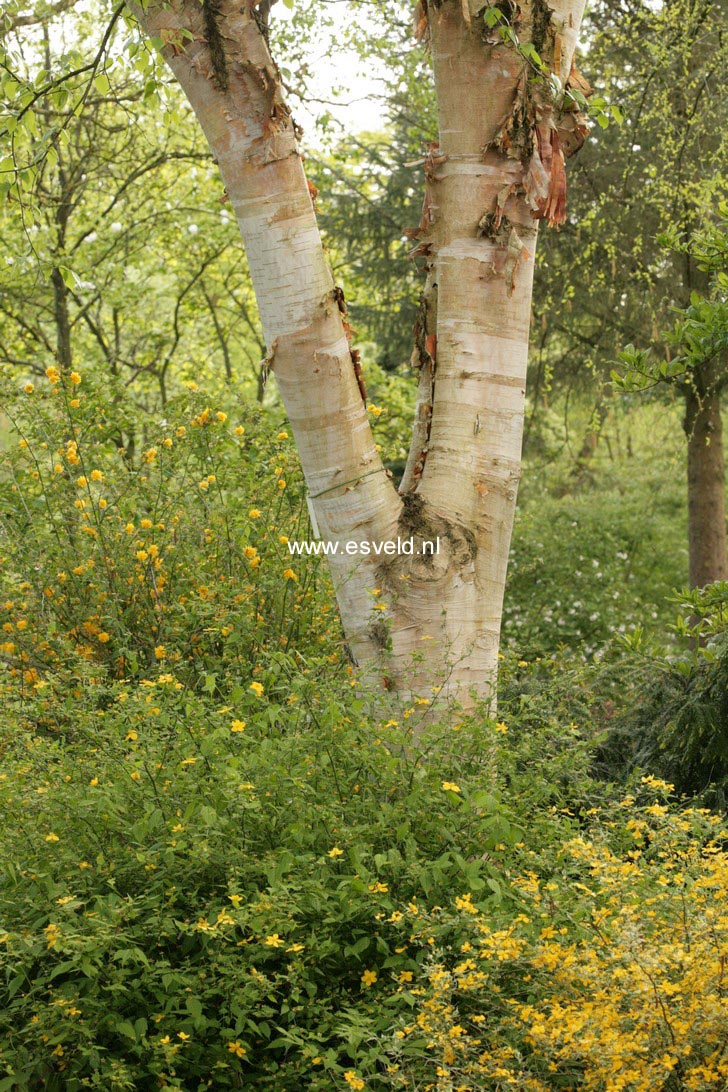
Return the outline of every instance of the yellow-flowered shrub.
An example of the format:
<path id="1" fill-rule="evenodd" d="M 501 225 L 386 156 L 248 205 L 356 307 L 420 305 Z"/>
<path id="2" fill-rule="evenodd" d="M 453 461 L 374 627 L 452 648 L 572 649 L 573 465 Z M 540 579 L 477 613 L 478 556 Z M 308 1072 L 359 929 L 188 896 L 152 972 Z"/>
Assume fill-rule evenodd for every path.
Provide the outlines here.
<path id="1" fill-rule="evenodd" d="M 293 650 L 301 637 L 338 660 L 332 641 L 339 638 L 335 612 L 327 598 L 313 595 L 327 574 L 317 558 L 292 559 L 286 542 L 310 535 L 301 472 L 292 442 L 274 413 L 250 406 L 226 413 L 195 385 L 167 403 L 164 420 L 146 423 L 144 445 L 136 444 L 126 426 L 124 401 L 110 403 L 106 384 L 89 372 L 81 384 L 53 367 L 41 386 L 15 400 L 9 444 L 0 461 L 5 516 L 0 558 L 0 660 L 29 697 L 42 696 L 49 708 L 79 675 L 90 685 L 143 676 L 161 660 L 193 687 L 228 670 L 244 677 L 276 653 Z"/>
<path id="2" fill-rule="evenodd" d="M 723 820 L 703 809 L 672 810 L 658 800 L 668 786 L 648 776 L 641 787 L 654 798 L 648 804 L 627 796 L 616 809 L 593 809 L 582 830 L 545 853 L 523 849 L 520 869 L 509 875 L 515 903 L 508 921 L 490 908 L 479 909 L 471 897 L 457 897 L 451 906 L 404 919 L 412 941 L 428 953 L 415 995 L 414 1013 L 394 1039 L 399 1087 L 430 1089 L 440 1092 L 518 1089 L 531 1092 L 559 1089 L 593 1092 L 651 1092 L 684 1089 L 693 1092 L 719 1092 L 728 1086 L 728 860 Z"/>

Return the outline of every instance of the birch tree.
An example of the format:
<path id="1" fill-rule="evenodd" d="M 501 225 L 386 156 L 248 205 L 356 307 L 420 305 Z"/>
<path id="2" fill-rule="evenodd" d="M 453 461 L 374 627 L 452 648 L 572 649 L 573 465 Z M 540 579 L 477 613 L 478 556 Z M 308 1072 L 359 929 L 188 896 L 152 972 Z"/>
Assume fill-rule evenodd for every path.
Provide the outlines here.
<path id="1" fill-rule="evenodd" d="M 490 4 L 423 1 L 415 15 L 416 34 L 431 46 L 440 130 L 425 159 L 425 195 L 416 248 L 427 259 L 427 279 L 415 335 L 420 375 L 410 454 L 399 491 L 386 474 L 369 426 L 364 385 L 348 327 L 343 290 L 334 283 L 320 239 L 296 131 L 270 50 L 262 10 L 226 0 L 175 0 L 169 7 L 153 3 L 137 11 L 144 32 L 163 44 L 163 52 L 201 124 L 217 162 L 244 240 L 267 346 L 264 368 L 274 374 L 293 429 L 320 535 L 340 545 L 331 567 L 344 630 L 355 662 L 382 678 L 387 688 L 421 691 L 435 685 L 462 699 L 487 692 L 495 678 L 504 585 L 519 474 L 532 278 L 538 219 L 557 224 L 565 219 L 565 160 L 585 139 L 584 82 L 572 66 L 584 0 Z M 415 555 L 360 556 L 361 545 L 413 537 Z M 421 543 L 439 538 L 440 554 L 424 556 Z"/>
<path id="2" fill-rule="evenodd" d="M 268 46 L 268 4 L 189 0 L 133 5 L 128 6 L 170 66 L 204 131 L 242 234 L 267 349 L 262 368 L 276 379 L 296 441 L 320 537 L 338 545 L 329 559 L 346 640 L 355 663 L 389 689 L 428 694 L 433 686 L 460 700 L 492 693 L 496 672 L 504 586 L 519 475 L 534 256 L 540 219 L 557 226 L 565 221 L 565 159 L 579 148 L 588 131 L 584 111 L 589 88 L 572 64 L 585 0 L 498 0 L 421 0 L 415 15 L 415 37 L 431 52 L 439 130 L 423 158 L 425 190 L 420 224 L 412 236 L 427 273 L 413 340 L 419 378 L 409 457 L 398 489 L 382 464 L 369 424 L 365 386 L 347 318 L 344 290 L 334 282 L 317 227 L 313 191 L 306 180 L 297 129 L 283 95 L 281 74 Z M 377 554 L 374 545 L 413 538 L 414 554 Z M 428 540 L 439 540 L 439 553 L 427 557 L 420 547 Z"/>

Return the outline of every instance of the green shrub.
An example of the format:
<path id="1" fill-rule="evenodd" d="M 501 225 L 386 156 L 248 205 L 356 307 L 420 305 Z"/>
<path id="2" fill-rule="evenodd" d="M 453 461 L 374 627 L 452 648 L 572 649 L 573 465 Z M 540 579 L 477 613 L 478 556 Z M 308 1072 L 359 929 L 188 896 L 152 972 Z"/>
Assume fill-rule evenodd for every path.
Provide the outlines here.
<path id="1" fill-rule="evenodd" d="M 86 690 L 61 728 L 36 733 L 33 707 L 18 708 L 3 737 L 0 916 L 3 929 L 0 1011 L 0 1089 L 271 1087 L 277 1090 L 339 1086 L 346 1071 L 383 1072 L 381 1038 L 406 1004 L 395 988 L 400 976 L 417 968 L 395 925 L 404 906 L 442 903 L 460 889 L 500 895 L 503 882 L 494 847 L 518 841 L 522 828 L 500 797 L 492 769 L 498 734 L 489 722 L 431 733 L 426 758 L 402 750 L 405 725 L 372 719 L 344 671 L 338 683 L 325 660 L 303 673 L 281 652 L 257 680 L 194 692 L 162 665 L 139 683 L 116 682 Z"/>
<path id="2" fill-rule="evenodd" d="M 682 641 L 677 652 L 651 647 L 640 638 L 632 643 L 631 670 L 635 678 L 631 686 L 632 701 L 624 703 L 601 753 L 601 763 L 615 771 L 645 769 L 671 781 L 680 793 L 700 796 L 711 805 L 725 808 L 728 795 L 728 582 L 717 582 L 703 589 L 680 595 L 676 600 L 681 610 L 674 628 Z"/>

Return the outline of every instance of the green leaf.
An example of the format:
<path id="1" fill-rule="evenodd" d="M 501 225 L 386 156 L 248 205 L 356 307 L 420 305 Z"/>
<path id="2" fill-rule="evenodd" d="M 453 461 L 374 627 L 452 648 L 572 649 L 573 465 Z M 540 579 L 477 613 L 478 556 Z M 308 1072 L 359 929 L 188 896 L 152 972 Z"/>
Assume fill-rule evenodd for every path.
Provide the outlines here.
<path id="1" fill-rule="evenodd" d="M 75 289 L 78 283 L 78 279 L 71 269 L 63 266 L 59 266 L 58 269 L 64 283 L 67 288 L 71 289 Z"/>

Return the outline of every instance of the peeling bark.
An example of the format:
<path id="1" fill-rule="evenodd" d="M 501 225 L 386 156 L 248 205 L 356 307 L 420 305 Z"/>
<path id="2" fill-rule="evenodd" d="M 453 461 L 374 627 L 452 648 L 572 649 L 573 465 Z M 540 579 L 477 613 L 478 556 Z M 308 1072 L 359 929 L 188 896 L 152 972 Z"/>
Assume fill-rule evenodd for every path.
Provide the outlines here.
<path id="1" fill-rule="evenodd" d="M 436 654 L 456 665 L 449 683 L 457 694 L 486 693 L 495 680 L 505 579 L 520 467 L 532 281 L 538 217 L 557 221 L 565 215 L 559 119 L 541 84 L 531 85 L 524 57 L 498 37 L 484 46 L 482 24 L 465 21 L 458 4 L 428 5 L 428 21 L 438 101 L 439 133 L 436 197 L 425 202 L 429 214 L 418 235 L 419 247 L 427 246 L 428 282 L 437 298 L 437 366 L 427 454 L 420 478 L 406 475 L 402 488 L 416 490 L 432 520 L 472 534 L 473 549 L 465 556 L 448 540 L 448 553 L 439 563 L 436 581 L 409 581 L 407 607 L 420 624 L 410 632 L 412 653 L 423 633 L 435 634 Z M 549 9 L 552 50 L 558 37 L 557 75 L 567 83 L 584 3 L 562 0 Z M 542 4 L 506 8 L 513 19 L 520 10 L 518 32 L 522 41 L 532 40 L 534 30 L 546 39 Z M 421 379 L 421 398 L 426 399 L 429 375 Z M 573 119 L 566 123 L 566 132 L 581 126 Z M 537 161 L 544 178 L 533 178 Z M 436 597 L 428 597 L 432 582 L 437 584 Z"/>

